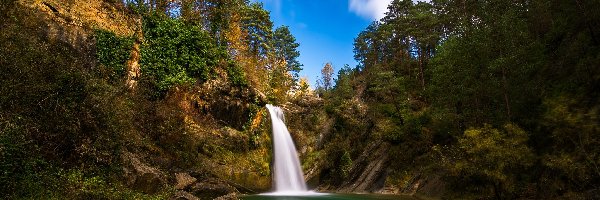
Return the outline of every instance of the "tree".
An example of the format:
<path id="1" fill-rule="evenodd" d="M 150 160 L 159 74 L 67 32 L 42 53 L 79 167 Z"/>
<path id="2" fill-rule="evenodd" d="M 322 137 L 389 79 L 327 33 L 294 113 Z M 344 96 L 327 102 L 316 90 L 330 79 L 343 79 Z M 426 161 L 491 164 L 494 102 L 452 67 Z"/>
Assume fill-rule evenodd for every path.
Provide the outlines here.
<path id="1" fill-rule="evenodd" d="M 294 37 L 290 32 L 288 26 L 280 26 L 274 31 L 273 42 L 273 46 L 276 56 L 283 58 L 287 64 L 287 70 L 293 74 L 294 81 L 297 81 L 298 77 L 298 73 L 302 70 L 302 64 L 296 59 L 301 55 L 297 49 L 299 45 Z"/>
<path id="2" fill-rule="evenodd" d="M 291 74 L 287 70 L 285 60 L 279 60 L 279 62 L 274 63 L 272 68 L 269 72 L 270 93 L 269 91 L 270 96 L 275 97 L 275 98 L 271 100 L 277 103 L 282 103 L 286 101 L 287 95 L 289 90 L 292 89 L 292 85 L 294 84 Z"/>
<path id="3" fill-rule="evenodd" d="M 321 76 L 322 83 L 321 83 L 324 90 L 327 91 L 333 88 L 333 76 L 334 70 L 331 64 L 332 63 L 326 63 L 321 71 L 322 78 Z"/>
<path id="4" fill-rule="evenodd" d="M 247 32 L 247 38 L 249 49 L 251 54 L 257 58 L 266 58 L 268 54 L 272 49 L 271 42 L 273 35 L 273 23 L 270 19 L 270 16 L 268 11 L 264 9 L 262 3 L 258 3 L 254 2 L 247 6 L 243 20 L 242 19 L 244 28 Z"/>
<path id="5" fill-rule="evenodd" d="M 332 93 L 331 97 L 332 103 L 337 104 L 343 104 L 343 101 L 346 101 L 352 99 L 354 90 L 353 91 L 352 80 L 355 73 L 354 69 L 351 69 L 348 64 L 345 64 L 342 68 L 338 70 L 338 74 L 336 79 L 334 79 L 335 81 L 335 85 L 332 89 Z"/>
<path id="6" fill-rule="evenodd" d="M 310 93 L 310 86 L 307 78 L 305 77 L 303 77 L 299 79 L 298 87 L 299 85 L 298 91 L 302 97 L 303 96 L 306 95 Z"/>

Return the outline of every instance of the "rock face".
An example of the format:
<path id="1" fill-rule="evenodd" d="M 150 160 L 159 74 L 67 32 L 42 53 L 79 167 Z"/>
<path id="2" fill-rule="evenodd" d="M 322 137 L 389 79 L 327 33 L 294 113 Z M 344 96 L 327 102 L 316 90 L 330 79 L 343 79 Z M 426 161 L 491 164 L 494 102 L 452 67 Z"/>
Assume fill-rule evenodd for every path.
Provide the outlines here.
<path id="1" fill-rule="evenodd" d="M 202 84 L 198 91 L 195 105 L 202 114 L 211 116 L 222 123 L 238 130 L 242 130 L 245 123 L 250 120 L 248 117 L 251 111 L 251 104 L 246 100 L 250 99 L 254 99 L 259 106 L 264 106 L 267 101 L 266 96 L 261 92 L 257 90 L 248 88 L 242 88 L 232 85 L 224 71 L 217 70 L 218 79 L 209 80 Z"/>
<path id="2" fill-rule="evenodd" d="M 48 41 L 52 43 L 56 42 L 69 45 L 80 52 L 82 55 L 89 56 L 89 60 L 94 60 L 95 52 L 94 40 L 92 36 L 94 29 L 103 29 L 111 31 L 120 36 L 133 36 L 141 27 L 141 20 L 134 15 L 126 12 L 119 12 L 115 4 L 111 4 L 104 1 L 92 0 L 79 0 L 75 1 L 53 0 L 17 0 L 15 5 L 23 7 L 30 11 L 29 16 L 38 21 L 29 21 L 26 25 L 32 28 Z"/>
<path id="3" fill-rule="evenodd" d="M 416 173 L 410 181 L 406 184 L 404 188 L 400 188 L 399 193 L 411 195 L 422 195 L 430 197 L 440 197 L 444 194 L 445 190 L 445 184 L 440 175 L 431 175 L 425 176 L 420 173 Z"/>
<path id="4" fill-rule="evenodd" d="M 346 179 L 338 190 L 338 192 L 346 193 L 359 192 L 357 193 L 366 192 L 376 192 L 383 189 L 387 175 L 388 165 L 389 160 L 388 155 L 388 151 L 390 147 L 389 143 L 381 141 L 376 141 L 367 146 L 359 158 L 354 161 L 347 179 Z"/>
<path id="5" fill-rule="evenodd" d="M 45 42 L 52 45 L 60 45 L 68 46 L 75 50 L 78 54 L 79 60 L 86 62 L 82 67 L 91 68 L 95 67 L 97 63 L 95 56 L 96 51 L 94 34 L 94 30 L 99 29 L 111 31 L 119 36 L 126 37 L 130 37 L 134 36 L 138 38 L 132 48 L 131 56 L 127 63 L 127 77 L 126 84 L 129 88 L 134 89 L 140 76 L 139 59 L 139 47 L 141 34 L 141 19 L 136 15 L 128 12 L 122 8 L 122 4 L 98 0 L 24 0 L 15 0 L 14 5 L 19 8 L 14 10 L 27 10 L 30 12 L 24 13 L 19 13 L 19 15 L 23 15 L 22 24 L 17 30 L 11 30 L 12 27 L 2 27 L 3 31 L 17 33 L 26 29 L 30 35 L 36 35 Z"/>
<path id="6" fill-rule="evenodd" d="M 156 168 L 147 165 L 140 160 L 139 156 L 128 152 L 122 153 L 123 172 L 123 176 L 125 180 L 126 185 L 134 189 L 150 194 L 154 194 L 158 192 L 167 185 L 166 177 L 161 171 Z"/>
<path id="7" fill-rule="evenodd" d="M 139 39 L 140 35 L 138 38 L 135 42 L 131 51 L 130 58 L 127 62 L 126 64 L 127 68 L 127 74 L 126 85 L 130 90 L 134 90 L 137 86 L 138 80 L 141 76 L 141 71 L 139 61 L 140 63 L 140 45 L 141 41 Z M 141 32 L 137 34 L 142 35 Z"/>

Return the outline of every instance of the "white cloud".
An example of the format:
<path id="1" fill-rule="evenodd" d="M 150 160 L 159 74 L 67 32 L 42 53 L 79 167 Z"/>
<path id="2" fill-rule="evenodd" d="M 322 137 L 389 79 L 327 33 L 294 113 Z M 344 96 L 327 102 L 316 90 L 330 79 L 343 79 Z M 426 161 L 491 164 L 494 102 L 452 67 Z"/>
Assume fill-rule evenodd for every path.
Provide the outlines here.
<path id="1" fill-rule="evenodd" d="M 349 10 L 359 15 L 360 16 L 373 20 L 378 20 L 384 17 L 387 10 L 388 5 L 390 4 L 392 0 L 349 0 Z"/>
<path id="2" fill-rule="evenodd" d="M 363 17 L 373 20 L 378 20 L 384 17 L 386 12 L 388 11 L 387 7 L 393 0 L 349 0 L 349 10 Z M 424 2 L 430 2 L 430 0 L 412 0 L 413 3 Z"/>

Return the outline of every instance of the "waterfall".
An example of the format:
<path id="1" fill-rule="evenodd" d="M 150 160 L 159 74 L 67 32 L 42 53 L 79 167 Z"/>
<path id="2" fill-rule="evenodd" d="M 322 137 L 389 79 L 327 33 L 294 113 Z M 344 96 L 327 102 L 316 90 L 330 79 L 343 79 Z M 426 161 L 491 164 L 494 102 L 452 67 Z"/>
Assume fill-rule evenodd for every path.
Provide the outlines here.
<path id="1" fill-rule="evenodd" d="M 274 164 L 273 170 L 274 180 L 274 193 L 299 193 L 306 192 L 307 190 L 306 184 L 300 164 L 296 149 L 288 130 L 284 123 L 284 115 L 281 108 L 267 104 L 266 106 L 268 109 L 272 120 L 272 124 Z"/>

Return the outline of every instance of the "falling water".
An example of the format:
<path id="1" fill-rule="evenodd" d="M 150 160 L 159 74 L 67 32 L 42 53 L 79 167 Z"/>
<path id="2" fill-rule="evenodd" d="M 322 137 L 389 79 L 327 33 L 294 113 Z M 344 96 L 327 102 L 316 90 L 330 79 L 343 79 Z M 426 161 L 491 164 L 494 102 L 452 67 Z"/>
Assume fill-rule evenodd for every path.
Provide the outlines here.
<path id="1" fill-rule="evenodd" d="M 281 108 L 267 104 L 266 106 L 269 110 L 272 121 L 272 126 L 274 150 L 274 167 L 273 171 L 274 177 L 274 193 L 302 193 L 307 191 L 307 189 L 294 143 L 293 142 L 288 130 L 284 123 L 284 116 Z"/>

